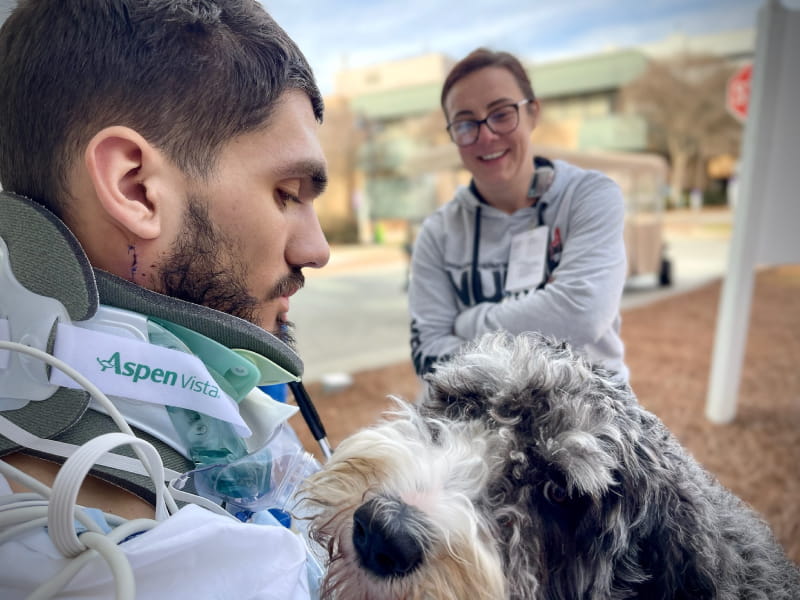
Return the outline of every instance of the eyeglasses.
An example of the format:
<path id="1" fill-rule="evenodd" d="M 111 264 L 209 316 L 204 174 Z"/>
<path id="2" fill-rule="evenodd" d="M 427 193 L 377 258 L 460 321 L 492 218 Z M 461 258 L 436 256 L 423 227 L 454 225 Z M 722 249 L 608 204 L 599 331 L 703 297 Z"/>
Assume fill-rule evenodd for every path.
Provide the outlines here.
<path id="1" fill-rule="evenodd" d="M 460 147 L 471 145 L 478 140 L 480 127 L 483 123 L 492 132 L 499 135 L 511 133 L 517 128 L 519 121 L 519 107 L 532 102 L 532 99 L 524 99 L 518 102 L 499 107 L 490 112 L 483 120 L 456 120 L 448 125 L 447 129 L 453 142 Z"/>

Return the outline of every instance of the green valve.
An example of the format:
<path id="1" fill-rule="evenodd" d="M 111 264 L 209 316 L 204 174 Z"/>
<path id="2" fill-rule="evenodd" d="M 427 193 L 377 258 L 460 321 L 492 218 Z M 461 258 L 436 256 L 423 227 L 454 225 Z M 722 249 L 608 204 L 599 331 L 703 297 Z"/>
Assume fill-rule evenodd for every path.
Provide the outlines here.
<path id="1" fill-rule="evenodd" d="M 260 373 L 260 378 L 257 384 L 258 386 L 271 385 L 301 380 L 300 378 L 292 374 L 278 365 L 261 355 L 251 351 L 243 349 L 233 349 L 232 351 L 248 360 L 257 368 Z"/>
<path id="2" fill-rule="evenodd" d="M 203 335 L 182 326 L 163 320 L 149 317 L 180 339 L 189 349 L 196 356 L 202 361 L 212 376 L 222 389 L 237 402 L 241 401 L 259 382 L 262 377 L 261 369 L 248 357 L 241 356 L 239 351 L 234 351 L 215 341 Z"/>

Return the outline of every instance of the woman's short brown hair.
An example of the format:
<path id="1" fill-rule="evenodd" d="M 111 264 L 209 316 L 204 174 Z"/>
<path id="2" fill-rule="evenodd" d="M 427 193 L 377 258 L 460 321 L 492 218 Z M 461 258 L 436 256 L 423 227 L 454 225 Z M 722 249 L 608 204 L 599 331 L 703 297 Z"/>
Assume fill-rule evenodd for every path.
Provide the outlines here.
<path id="1" fill-rule="evenodd" d="M 450 90 L 456 83 L 471 73 L 487 67 L 498 67 L 507 69 L 514 77 L 525 98 L 535 100 L 534 92 L 528 75 L 521 63 L 514 55 L 503 51 L 494 51 L 481 47 L 473 51 L 453 66 L 447 77 L 442 88 L 440 103 L 446 116 L 445 101 Z"/>

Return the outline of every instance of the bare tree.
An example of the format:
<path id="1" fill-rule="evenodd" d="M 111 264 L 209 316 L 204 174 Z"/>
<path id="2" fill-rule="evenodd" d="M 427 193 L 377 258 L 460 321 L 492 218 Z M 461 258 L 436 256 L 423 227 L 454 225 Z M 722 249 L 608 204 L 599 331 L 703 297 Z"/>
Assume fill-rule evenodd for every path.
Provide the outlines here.
<path id="1" fill-rule="evenodd" d="M 699 166 L 694 175 L 694 185 L 702 185 L 703 167 L 708 159 L 719 154 L 738 152 L 742 126 L 725 109 L 726 84 L 734 68 L 725 59 L 710 55 L 682 54 L 665 60 L 653 60 L 639 77 L 626 84 L 621 91 L 621 98 L 627 109 L 640 114 L 647 119 L 654 149 L 667 151 L 671 164 L 670 199 L 674 206 L 678 204 L 685 179 L 692 160 L 698 161 Z"/>

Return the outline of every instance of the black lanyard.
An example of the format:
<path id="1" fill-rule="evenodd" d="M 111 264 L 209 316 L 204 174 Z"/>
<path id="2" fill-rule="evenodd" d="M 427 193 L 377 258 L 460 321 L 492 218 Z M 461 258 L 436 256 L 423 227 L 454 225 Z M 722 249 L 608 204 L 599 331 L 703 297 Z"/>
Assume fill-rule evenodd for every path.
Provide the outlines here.
<path id="1" fill-rule="evenodd" d="M 549 204 L 540 200 L 552 183 L 554 165 L 549 159 L 537 156 L 534 160 L 535 171 L 528 193 L 528 197 L 534 200 L 537 210 L 537 226 L 544 226 L 544 212 Z M 473 242 L 473 252 L 471 268 L 471 282 L 472 296 L 477 302 L 477 298 L 482 297 L 481 290 L 478 289 L 479 283 L 478 267 L 482 205 L 476 206 Z M 480 203 L 488 204 L 477 188 L 473 178 L 469 186 L 470 190 Z M 548 248 L 551 241 L 551 235 L 548 229 Z M 548 258 L 548 275 L 551 271 Z"/>

